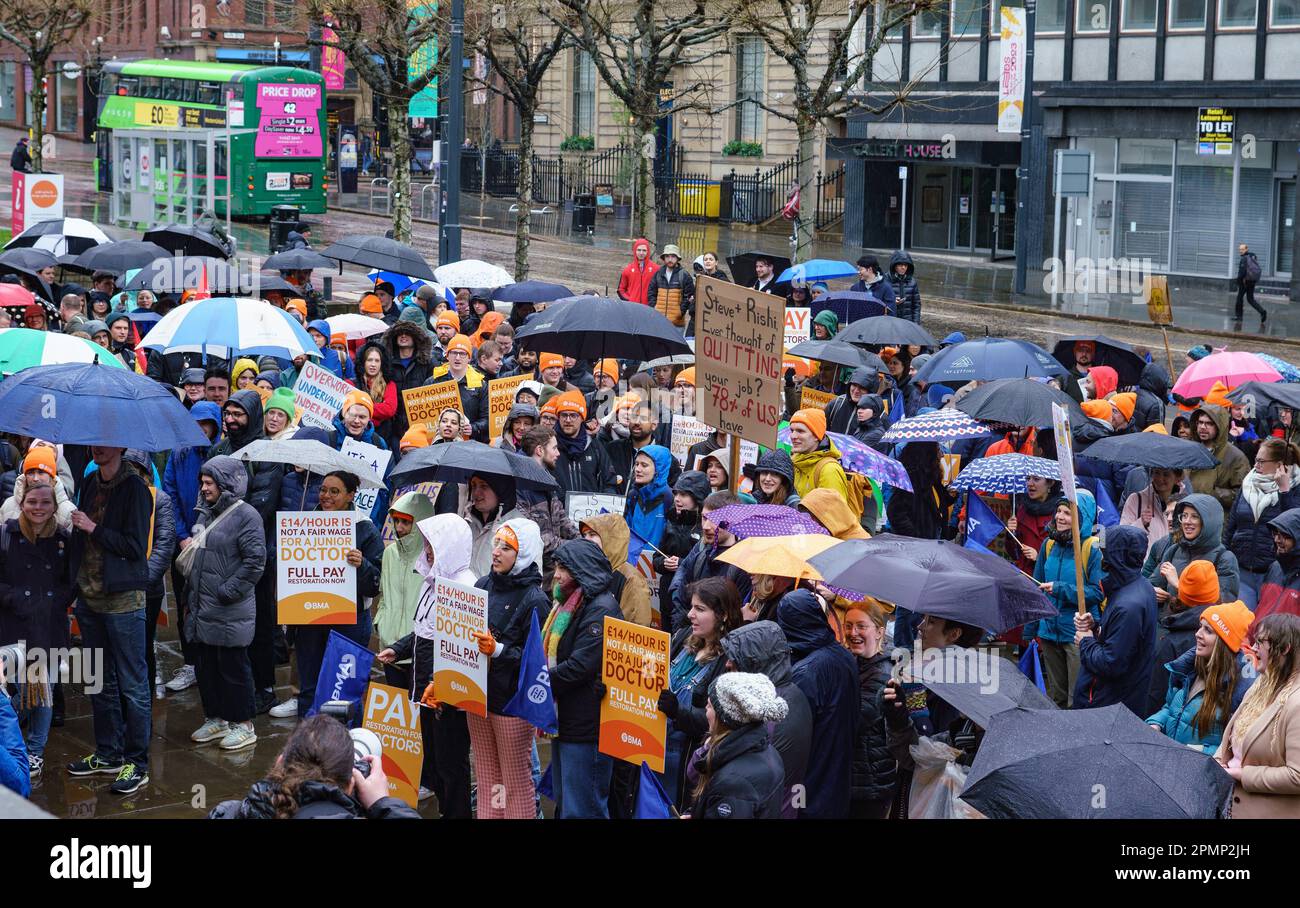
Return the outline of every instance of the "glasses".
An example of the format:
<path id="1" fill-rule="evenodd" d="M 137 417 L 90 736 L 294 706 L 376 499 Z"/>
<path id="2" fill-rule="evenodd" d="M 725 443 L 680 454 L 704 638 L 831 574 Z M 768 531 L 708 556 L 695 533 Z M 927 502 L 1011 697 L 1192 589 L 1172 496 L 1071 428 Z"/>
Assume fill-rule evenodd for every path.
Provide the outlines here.
<path id="1" fill-rule="evenodd" d="M 1256 459 L 1255 464 L 1256 467 L 1262 467 L 1269 464 L 1276 464 L 1280 462 L 1278 461 L 1263 459 Z"/>
<path id="2" fill-rule="evenodd" d="M 1216 425 L 1212 420 L 1208 419 L 1198 419 L 1195 424 L 1198 426 L 1208 426 L 1212 427 Z"/>

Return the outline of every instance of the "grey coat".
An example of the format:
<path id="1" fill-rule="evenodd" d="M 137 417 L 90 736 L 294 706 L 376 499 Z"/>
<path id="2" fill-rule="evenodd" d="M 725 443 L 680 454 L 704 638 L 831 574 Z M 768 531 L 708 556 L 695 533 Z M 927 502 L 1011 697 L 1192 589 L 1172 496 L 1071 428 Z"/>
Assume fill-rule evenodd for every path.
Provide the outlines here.
<path id="1" fill-rule="evenodd" d="M 148 563 L 148 574 L 149 586 L 146 592 L 149 597 L 165 597 L 165 576 L 170 567 L 177 542 L 175 527 L 175 512 L 172 500 L 168 494 L 160 489 L 155 489 L 155 507 L 151 554 Z"/>
<path id="2" fill-rule="evenodd" d="M 267 555 L 262 521 L 257 511 L 242 500 L 247 491 L 248 479 L 244 464 L 230 456 L 220 455 L 210 459 L 201 469 L 201 475 L 211 476 L 222 492 L 214 506 L 201 501 L 196 527 L 209 525 L 229 508 L 239 508 L 205 536 L 203 548 L 196 554 L 186 586 L 188 601 L 184 627 L 189 638 L 208 645 L 232 647 L 246 646 L 252 643 L 255 626 L 255 606 L 254 589 L 265 567 Z"/>

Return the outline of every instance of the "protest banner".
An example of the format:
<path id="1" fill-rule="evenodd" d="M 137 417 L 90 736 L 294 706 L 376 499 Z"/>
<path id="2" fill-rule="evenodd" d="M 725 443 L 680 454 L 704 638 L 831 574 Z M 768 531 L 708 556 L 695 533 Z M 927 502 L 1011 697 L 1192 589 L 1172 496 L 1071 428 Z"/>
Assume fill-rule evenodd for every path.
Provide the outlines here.
<path id="1" fill-rule="evenodd" d="M 940 462 L 942 473 L 942 483 L 945 487 L 950 486 L 957 476 L 960 471 L 960 454 L 940 453 Z"/>
<path id="2" fill-rule="evenodd" d="M 424 494 L 429 499 L 431 503 L 435 502 L 443 484 L 439 482 L 424 482 L 408 486 L 405 486 L 395 490 L 391 500 L 394 505 L 407 493 L 417 493 Z M 393 527 L 392 514 L 385 514 L 381 535 L 385 545 L 395 541 L 397 537 Z"/>
<path id="3" fill-rule="evenodd" d="M 782 410 L 782 368 L 785 303 L 783 299 L 702 275 L 696 283 L 696 304 L 699 320 L 696 344 L 697 384 L 697 418 L 723 431 L 774 449 Z"/>
<path id="4" fill-rule="evenodd" d="M 1077 613 L 1081 615 L 1086 612 L 1085 592 L 1083 576 L 1083 564 L 1081 560 L 1081 543 L 1075 474 L 1073 461 L 1072 436 L 1068 411 L 1059 404 L 1052 403 L 1053 426 L 1061 477 L 1062 490 L 1070 507 L 1072 516 L 1072 538 L 1077 598 Z"/>
<path id="5" fill-rule="evenodd" d="M 346 562 L 348 552 L 355 548 L 356 523 L 361 517 L 356 511 L 292 511 L 277 513 L 276 554 L 277 576 L 277 623 L 288 625 L 351 625 L 357 622 L 356 569 Z"/>
<path id="6" fill-rule="evenodd" d="M 598 752 L 637 765 L 644 761 L 656 772 L 663 772 L 666 746 L 667 716 L 658 710 L 659 695 L 668 685 L 670 638 L 669 633 L 605 616 L 602 654 L 602 681 L 608 690 L 601 704 Z"/>
<path id="7" fill-rule="evenodd" d="M 489 427 L 489 440 L 493 442 L 501 437 L 505 421 L 514 403 L 515 396 L 520 386 L 531 378 L 530 373 L 488 381 Z"/>
<path id="8" fill-rule="evenodd" d="M 329 371 L 311 362 L 305 362 L 293 387 L 293 391 L 301 425 L 309 425 L 332 430 L 334 421 L 347 395 L 356 388 Z"/>
<path id="9" fill-rule="evenodd" d="M 341 453 L 345 455 L 361 461 L 377 475 L 383 478 L 392 457 L 391 451 L 381 449 L 374 445 L 360 441 L 348 436 L 341 445 Z M 359 488 L 354 497 L 354 504 L 356 511 L 368 518 L 378 499 L 380 488 L 364 487 Z"/>
<path id="10" fill-rule="evenodd" d="M 784 348 L 788 349 L 796 344 L 810 339 L 811 317 L 811 309 L 807 307 L 794 307 L 785 309 L 784 328 Z"/>
<path id="11" fill-rule="evenodd" d="M 670 439 L 670 452 L 683 468 L 690 469 L 686 462 L 686 458 L 690 448 L 694 445 L 703 441 L 714 433 L 715 429 L 696 418 L 684 415 L 673 415 Z"/>
<path id="12" fill-rule="evenodd" d="M 568 492 L 566 500 L 566 508 L 569 519 L 576 524 L 582 520 L 603 512 L 613 513 L 622 516 L 626 505 L 626 499 L 622 496 L 614 494 L 591 494 Z"/>
<path id="13" fill-rule="evenodd" d="M 753 442 L 742 440 L 740 444 L 740 453 L 739 462 L 742 467 L 747 464 L 756 464 L 759 456 L 760 447 Z M 685 465 L 685 469 L 696 470 L 703 470 L 702 462 L 704 458 L 710 456 L 718 456 L 724 465 L 730 460 L 731 445 L 729 444 L 705 455 L 697 455 L 695 464 Z"/>
<path id="14" fill-rule="evenodd" d="M 654 567 L 653 560 L 654 553 L 648 549 L 643 549 L 636 562 L 635 567 L 646 581 L 650 591 L 651 613 L 651 620 L 652 626 L 662 626 L 661 614 L 662 615 L 660 576 Z"/>
<path id="15" fill-rule="evenodd" d="M 836 398 L 833 393 L 811 389 L 805 385 L 801 390 L 800 409 L 814 409 L 823 410 Z"/>
<path id="16" fill-rule="evenodd" d="M 434 384 L 405 389 L 402 393 L 406 408 L 410 426 L 422 423 L 431 428 L 435 426 L 441 413 L 448 408 L 453 408 L 464 412 L 457 383 L 447 379 Z"/>
<path id="17" fill-rule="evenodd" d="M 418 701 L 412 701 L 402 688 L 371 682 L 367 690 L 362 726 L 375 733 L 382 745 L 381 765 L 388 782 L 389 795 L 400 799 L 412 807 L 418 807 L 418 795 L 423 759 L 423 746 L 420 722 L 420 707 Z"/>
<path id="18" fill-rule="evenodd" d="M 480 652 L 472 633 L 476 631 L 487 632 L 487 592 L 472 586 L 441 578 L 437 580 L 430 608 L 417 609 L 414 625 L 417 636 L 433 639 L 435 644 L 434 667 L 435 696 L 442 703 L 479 716 L 487 716 L 487 685 L 488 657 Z"/>

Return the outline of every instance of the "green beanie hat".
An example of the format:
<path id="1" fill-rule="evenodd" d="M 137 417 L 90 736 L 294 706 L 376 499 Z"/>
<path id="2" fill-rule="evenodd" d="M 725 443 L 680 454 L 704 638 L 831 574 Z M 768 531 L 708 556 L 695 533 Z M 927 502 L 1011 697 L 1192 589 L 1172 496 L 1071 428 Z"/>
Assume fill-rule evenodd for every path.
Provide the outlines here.
<path id="1" fill-rule="evenodd" d="M 273 392 L 265 407 L 267 411 L 277 409 L 286 414 L 291 423 L 295 417 L 296 411 L 294 391 L 288 387 L 280 387 Z"/>

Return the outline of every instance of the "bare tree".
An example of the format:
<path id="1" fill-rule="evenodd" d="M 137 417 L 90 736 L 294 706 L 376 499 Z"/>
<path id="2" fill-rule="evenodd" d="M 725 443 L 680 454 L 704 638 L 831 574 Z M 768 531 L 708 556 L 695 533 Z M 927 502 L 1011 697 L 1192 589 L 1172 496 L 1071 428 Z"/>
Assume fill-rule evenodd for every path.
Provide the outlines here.
<path id="1" fill-rule="evenodd" d="M 359 75 L 385 103 L 389 143 L 392 155 L 392 172 L 394 237 L 400 242 L 411 242 L 411 219 L 410 172 L 413 155 L 408 108 L 412 98 L 429 86 L 446 68 L 445 54 L 438 56 L 438 63 L 412 76 L 410 61 L 428 42 L 446 48 L 449 31 L 448 4 L 434 2 L 410 3 L 406 0 L 308 0 L 307 8 L 312 22 L 333 29 L 333 39 L 312 38 L 309 43 L 340 49 Z"/>
<path id="2" fill-rule="evenodd" d="M 776 117 L 794 123 L 798 138 L 797 177 L 801 206 L 806 213 L 815 202 L 816 163 L 815 144 L 819 125 L 857 110 L 881 116 L 906 101 L 916 80 L 899 85 L 882 99 L 870 102 L 859 89 L 886 37 L 925 10 L 948 10 L 943 0 L 765 0 L 739 0 L 732 14 L 734 27 L 758 35 L 771 52 L 789 66 L 793 81 L 793 102 L 775 106 L 762 99 L 748 98 L 717 108 L 716 112 L 750 102 Z M 802 261 L 809 257 L 816 234 L 815 216 L 808 212 L 797 219 L 794 261 Z M 874 18 L 869 36 L 860 32 Z"/>
<path id="3" fill-rule="evenodd" d="M 695 66 L 726 52 L 715 40 L 728 32 L 729 24 L 722 12 L 706 12 L 706 0 L 554 0 L 550 20 L 590 55 L 605 84 L 627 111 L 640 156 L 637 163 L 635 224 L 639 235 L 653 237 L 655 230 L 655 203 L 649 167 L 657 121 L 680 110 L 705 107 L 700 96 L 711 84 L 707 79 L 690 80 L 680 85 L 673 77 L 677 68 Z M 674 84 L 669 94 L 662 89 L 671 80 Z"/>
<path id="4" fill-rule="evenodd" d="M 66 46 L 86 23 L 97 8 L 95 0 L 0 0 L 0 38 L 21 50 L 32 70 L 32 117 L 33 141 L 30 148 L 32 172 L 43 172 L 44 119 L 47 107 L 46 86 L 50 58 L 54 51 Z"/>
<path id="5" fill-rule="evenodd" d="M 520 125 L 516 195 L 515 265 L 514 274 L 518 282 L 528 277 L 533 186 L 532 156 L 533 152 L 534 116 L 540 104 L 541 83 L 546 72 L 570 39 L 564 29 L 548 28 L 549 34 L 542 34 L 540 10 L 522 5 L 509 10 L 501 3 L 493 8 L 487 28 L 475 45 L 490 65 L 489 77 L 478 84 L 510 101 L 518 111 Z"/>

